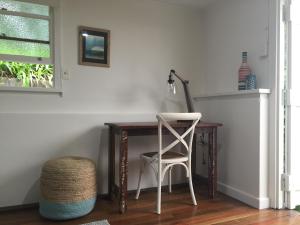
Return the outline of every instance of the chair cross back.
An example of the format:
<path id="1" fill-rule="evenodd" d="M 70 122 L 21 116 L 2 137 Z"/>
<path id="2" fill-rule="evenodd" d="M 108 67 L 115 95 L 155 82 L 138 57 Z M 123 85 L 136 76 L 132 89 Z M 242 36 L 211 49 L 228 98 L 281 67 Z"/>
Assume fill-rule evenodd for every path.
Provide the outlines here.
<path id="1" fill-rule="evenodd" d="M 160 142 L 160 153 L 161 155 L 165 153 L 171 149 L 179 143 L 182 143 L 189 154 L 191 151 L 192 142 L 192 138 L 194 131 L 195 127 L 199 121 L 201 116 L 201 113 L 162 113 L 157 115 L 157 118 L 159 122 L 158 131 L 160 138 L 161 136 L 161 132 L 162 126 L 166 127 L 177 139 L 164 148 L 162 148 L 161 141 Z M 168 121 L 175 121 L 182 120 L 189 120 L 193 121 L 190 127 L 181 135 L 170 125 Z M 184 138 L 189 134 L 190 134 L 189 143 L 188 145 Z"/>

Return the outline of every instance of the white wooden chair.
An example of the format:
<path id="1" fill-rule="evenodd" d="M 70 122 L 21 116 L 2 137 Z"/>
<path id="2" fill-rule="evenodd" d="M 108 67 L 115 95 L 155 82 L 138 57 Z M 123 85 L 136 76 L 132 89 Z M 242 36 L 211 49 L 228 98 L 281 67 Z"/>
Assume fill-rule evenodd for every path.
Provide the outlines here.
<path id="1" fill-rule="evenodd" d="M 189 180 L 189 186 L 192 199 L 194 205 L 198 205 L 197 204 L 194 193 L 192 181 L 191 166 L 192 144 L 195 127 L 199 121 L 201 117 L 201 113 L 161 113 L 156 116 L 158 120 L 158 130 L 159 150 L 155 152 L 148 152 L 140 155 L 141 161 L 141 165 L 136 196 L 135 198 L 138 199 L 139 197 L 141 187 L 140 185 L 143 172 L 146 164 L 149 164 L 155 172 L 157 180 L 157 213 L 160 214 L 161 210 L 161 186 L 165 175 L 168 170 L 169 178 L 169 192 L 171 192 L 171 172 L 174 165 L 182 165 L 186 170 L 186 174 Z M 179 120 L 187 121 L 191 121 L 191 125 L 185 131 L 181 136 L 172 126 L 172 121 L 181 121 Z M 167 128 L 177 139 L 165 147 L 163 147 L 163 140 L 162 129 L 163 127 Z M 186 151 L 184 153 L 180 153 L 170 150 L 180 143 L 184 146 Z"/>

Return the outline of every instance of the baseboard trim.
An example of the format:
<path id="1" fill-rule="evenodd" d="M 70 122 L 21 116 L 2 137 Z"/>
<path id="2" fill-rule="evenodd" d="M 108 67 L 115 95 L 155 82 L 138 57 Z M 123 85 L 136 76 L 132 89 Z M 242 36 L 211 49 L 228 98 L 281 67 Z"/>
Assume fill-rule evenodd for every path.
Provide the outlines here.
<path id="1" fill-rule="evenodd" d="M 11 206 L 4 207 L 0 207 L 0 212 L 9 211 L 20 210 L 25 209 L 38 208 L 38 203 L 32 203 L 30 204 L 26 204 Z"/>
<path id="2" fill-rule="evenodd" d="M 256 197 L 250 194 L 238 189 L 231 186 L 225 184 L 221 182 L 218 182 L 218 191 L 219 191 L 225 194 L 242 202 L 255 208 L 260 209 L 265 209 L 270 207 L 270 202 L 269 198 L 265 197 L 261 198 Z"/>

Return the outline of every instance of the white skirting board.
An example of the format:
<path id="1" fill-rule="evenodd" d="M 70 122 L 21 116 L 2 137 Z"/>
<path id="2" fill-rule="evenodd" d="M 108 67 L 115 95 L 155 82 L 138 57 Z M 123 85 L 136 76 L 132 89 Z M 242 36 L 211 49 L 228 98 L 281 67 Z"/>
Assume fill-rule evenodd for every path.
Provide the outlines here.
<path id="1" fill-rule="evenodd" d="M 270 207 L 269 198 L 265 197 L 257 197 L 252 195 L 233 187 L 220 182 L 218 182 L 218 191 L 219 191 L 246 204 L 258 209 L 265 209 Z"/>

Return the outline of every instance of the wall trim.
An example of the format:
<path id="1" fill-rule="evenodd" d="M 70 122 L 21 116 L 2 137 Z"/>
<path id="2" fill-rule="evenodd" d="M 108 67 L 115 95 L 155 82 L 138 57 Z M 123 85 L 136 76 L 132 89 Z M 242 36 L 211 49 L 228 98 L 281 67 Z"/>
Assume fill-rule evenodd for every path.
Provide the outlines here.
<path id="1" fill-rule="evenodd" d="M 218 98 L 222 97 L 243 96 L 255 95 L 266 94 L 271 94 L 271 90 L 269 89 L 255 89 L 251 90 L 243 90 L 231 91 L 215 93 L 209 93 L 207 94 L 194 97 L 194 100 L 197 101 L 202 100 L 200 99 L 211 98 Z"/>
<path id="2" fill-rule="evenodd" d="M 270 207 L 269 200 L 269 198 L 263 197 L 259 198 L 252 195 L 243 191 L 226 184 L 222 183 L 223 182 L 218 182 L 218 191 L 219 191 L 225 194 L 242 202 L 255 208 L 261 209 L 265 209 Z"/>

